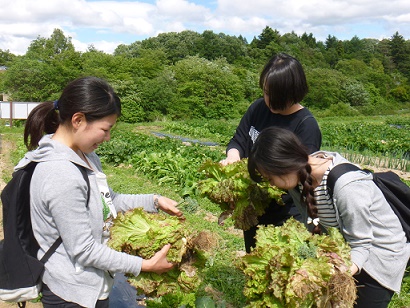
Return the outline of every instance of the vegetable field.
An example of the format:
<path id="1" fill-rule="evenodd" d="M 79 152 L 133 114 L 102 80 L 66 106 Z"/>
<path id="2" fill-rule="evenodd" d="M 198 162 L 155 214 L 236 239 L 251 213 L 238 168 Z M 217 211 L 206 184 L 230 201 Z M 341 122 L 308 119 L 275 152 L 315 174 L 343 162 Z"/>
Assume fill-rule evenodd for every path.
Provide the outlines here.
<path id="1" fill-rule="evenodd" d="M 211 161 L 216 162 L 225 157 L 225 146 L 234 133 L 239 120 L 225 121 L 206 121 L 194 120 L 182 122 L 168 122 L 140 123 L 136 125 L 118 123 L 112 132 L 112 140 L 100 146 L 97 151 L 100 156 L 111 187 L 116 191 L 124 193 L 158 193 L 182 202 L 180 206 L 185 215 L 187 221 L 197 231 L 205 230 L 212 234 L 212 253 L 208 254 L 201 275 L 201 284 L 195 296 L 197 307 L 246 307 L 246 298 L 243 292 L 246 288 L 246 277 L 241 268 L 241 260 L 245 254 L 241 230 L 236 228 L 233 220 L 229 217 L 225 219 L 223 224 L 218 224 L 218 218 L 223 211 L 220 205 L 202 195 L 199 183 L 207 178 L 203 171 L 204 162 Z M 410 116 L 336 119 L 326 118 L 319 121 L 323 135 L 323 149 L 343 152 L 349 159 L 371 168 L 391 168 L 410 173 Z M 16 145 L 7 166 L 13 166 L 25 152 L 22 141 L 22 128 L 0 127 L 3 139 Z M 189 299 L 185 298 L 182 291 L 155 301 L 148 301 L 150 307 L 193 307 L 194 300 L 191 294 Z M 401 296 L 396 295 L 389 308 L 410 307 L 410 275 L 404 278 Z M 12 170 L 2 170 L 3 181 L 8 181 Z"/>

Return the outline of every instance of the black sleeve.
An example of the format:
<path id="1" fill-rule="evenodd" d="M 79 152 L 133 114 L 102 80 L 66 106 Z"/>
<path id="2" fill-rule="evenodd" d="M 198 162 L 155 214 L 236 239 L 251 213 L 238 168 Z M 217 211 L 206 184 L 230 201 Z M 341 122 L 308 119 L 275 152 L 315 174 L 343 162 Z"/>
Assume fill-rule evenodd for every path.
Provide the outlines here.
<path id="1" fill-rule="evenodd" d="M 305 118 L 298 126 L 295 133 L 299 138 L 303 144 L 307 147 L 310 153 L 312 153 L 320 150 L 322 139 L 321 131 L 318 124 L 316 120 L 313 115 Z"/>
<path id="2" fill-rule="evenodd" d="M 230 141 L 227 146 L 226 153 L 231 149 L 234 148 L 238 150 L 241 158 L 247 157 L 251 141 L 249 134 L 250 127 L 251 123 L 251 118 L 253 110 L 252 105 L 251 105 L 240 121 L 238 126 L 234 135 Z"/>

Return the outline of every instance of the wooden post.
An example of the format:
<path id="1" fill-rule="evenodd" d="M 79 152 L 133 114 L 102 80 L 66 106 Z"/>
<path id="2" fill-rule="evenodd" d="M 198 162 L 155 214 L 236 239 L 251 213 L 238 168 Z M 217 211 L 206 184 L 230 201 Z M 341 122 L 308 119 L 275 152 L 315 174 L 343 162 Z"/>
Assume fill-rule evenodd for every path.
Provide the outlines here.
<path id="1" fill-rule="evenodd" d="M 12 127 L 13 113 L 13 105 L 11 100 L 10 102 L 10 115 L 9 122 L 10 128 Z"/>

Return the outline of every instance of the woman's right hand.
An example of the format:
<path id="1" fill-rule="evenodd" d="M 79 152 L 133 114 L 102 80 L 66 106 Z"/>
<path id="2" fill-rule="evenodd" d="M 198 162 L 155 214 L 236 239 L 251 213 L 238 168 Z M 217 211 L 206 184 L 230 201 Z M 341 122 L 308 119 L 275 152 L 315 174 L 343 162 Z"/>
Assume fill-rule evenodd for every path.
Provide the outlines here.
<path id="1" fill-rule="evenodd" d="M 142 264 L 141 271 L 148 272 L 153 272 L 159 274 L 163 273 L 168 271 L 174 267 L 173 263 L 168 262 L 167 258 L 167 254 L 171 246 L 170 244 L 167 244 L 151 258 L 147 260 L 143 259 Z"/>
<path id="2" fill-rule="evenodd" d="M 238 150 L 234 148 L 233 148 L 229 150 L 227 154 L 227 157 L 219 162 L 222 166 L 225 166 L 232 163 L 239 161 L 241 158 Z"/>

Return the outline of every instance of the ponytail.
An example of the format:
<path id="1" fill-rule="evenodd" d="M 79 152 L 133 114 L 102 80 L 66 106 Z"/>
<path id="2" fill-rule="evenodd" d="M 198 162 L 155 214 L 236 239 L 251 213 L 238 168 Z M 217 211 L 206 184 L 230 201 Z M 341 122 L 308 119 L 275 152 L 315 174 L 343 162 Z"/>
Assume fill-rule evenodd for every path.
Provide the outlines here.
<path id="1" fill-rule="evenodd" d="M 36 106 L 30 113 L 26 121 L 24 132 L 24 143 L 28 150 L 32 150 L 38 147 L 38 143 L 44 134 L 50 134 L 55 133 L 58 127 L 60 122 L 58 113 L 55 109 L 54 102 L 44 102 Z"/>
<path id="2" fill-rule="evenodd" d="M 318 211 L 316 206 L 316 202 L 314 196 L 313 180 L 311 174 L 311 167 L 308 163 L 305 168 L 301 170 L 299 174 L 300 182 L 302 185 L 301 199 L 301 203 L 305 203 L 307 207 L 308 214 L 312 221 L 314 225 L 312 233 L 317 234 L 321 234 L 321 229 L 318 223 L 315 223 L 318 216 Z"/>

